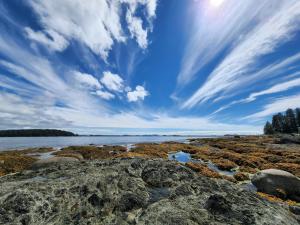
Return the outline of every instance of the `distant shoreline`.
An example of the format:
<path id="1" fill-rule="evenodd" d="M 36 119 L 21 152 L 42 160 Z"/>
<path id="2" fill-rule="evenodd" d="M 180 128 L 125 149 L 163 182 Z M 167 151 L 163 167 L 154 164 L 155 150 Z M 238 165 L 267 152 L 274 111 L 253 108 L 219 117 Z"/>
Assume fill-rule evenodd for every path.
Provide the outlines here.
<path id="1" fill-rule="evenodd" d="M 71 132 L 62 130 L 52 129 L 18 129 L 20 130 L 14 129 L 10 129 L 12 130 L 0 130 L 0 137 L 56 137 L 60 136 L 62 137 L 73 136 L 77 136 L 77 135 Z"/>

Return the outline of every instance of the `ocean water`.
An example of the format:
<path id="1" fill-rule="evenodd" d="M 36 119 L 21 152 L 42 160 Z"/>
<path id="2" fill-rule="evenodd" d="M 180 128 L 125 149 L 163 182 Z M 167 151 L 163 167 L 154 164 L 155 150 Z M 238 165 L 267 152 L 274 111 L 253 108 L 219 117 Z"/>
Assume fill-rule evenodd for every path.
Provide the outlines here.
<path id="1" fill-rule="evenodd" d="M 74 137 L 0 137 L 0 151 L 18 149 L 22 149 L 34 147 L 52 147 L 57 148 L 69 146 L 74 145 L 91 145 L 89 144 L 98 145 L 126 145 L 145 142 L 157 142 L 172 141 L 185 142 L 189 138 L 194 138 L 190 136 L 76 136 Z"/>

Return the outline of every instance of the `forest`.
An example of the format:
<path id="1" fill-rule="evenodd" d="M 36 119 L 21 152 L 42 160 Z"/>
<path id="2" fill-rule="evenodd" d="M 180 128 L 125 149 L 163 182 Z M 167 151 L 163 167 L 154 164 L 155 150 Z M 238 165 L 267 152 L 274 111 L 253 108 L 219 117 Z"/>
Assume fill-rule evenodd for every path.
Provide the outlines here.
<path id="1" fill-rule="evenodd" d="M 0 130 L 0 137 L 35 137 L 60 136 L 77 136 L 73 133 L 68 131 L 52 129 L 21 129 L 19 130 Z"/>
<path id="2" fill-rule="evenodd" d="M 267 121 L 264 128 L 264 133 L 267 134 L 276 134 L 280 133 L 285 134 L 299 133 L 300 123 L 300 109 L 298 108 L 294 110 L 292 109 L 287 109 L 285 113 L 280 113 L 273 115 L 272 120 L 272 122 Z"/>

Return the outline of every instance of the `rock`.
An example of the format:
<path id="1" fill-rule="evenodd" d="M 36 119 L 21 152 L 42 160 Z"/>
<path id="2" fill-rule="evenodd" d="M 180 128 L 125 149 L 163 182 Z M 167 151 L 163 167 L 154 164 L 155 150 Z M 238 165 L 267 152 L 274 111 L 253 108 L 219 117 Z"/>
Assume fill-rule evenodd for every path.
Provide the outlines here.
<path id="1" fill-rule="evenodd" d="M 288 198 L 296 201 L 300 201 L 300 179 L 288 172 L 282 170 L 274 169 L 266 169 L 268 170 L 263 170 L 255 174 L 251 180 L 251 181 L 256 187 L 259 192 L 261 192 L 276 196 L 282 198 Z"/>
<path id="2" fill-rule="evenodd" d="M 290 211 L 295 214 L 298 215 L 300 215 L 300 206 L 289 206 Z"/>
<path id="3" fill-rule="evenodd" d="M 278 144 L 300 144 L 300 136 L 289 135 L 287 134 L 284 134 L 280 135 L 279 139 L 275 140 L 275 143 Z"/>
<path id="4" fill-rule="evenodd" d="M 209 198 L 206 202 L 205 207 L 206 209 L 213 213 L 220 213 L 222 214 L 227 212 L 231 210 L 231 204 L 224 196 L 216 194 L 209 197 Z"/>
<path id="5" fill-rule="evenodd" d="M 58 164 L 72 162 L 79 161 L 78 159 L 70 157 L 53 157 L 51 158 L 39 160 L 34 163 L 33 164 L 31 168 L 32 169 L 38 169 L 48 167 L 54 164 Z"/>
<path id="6" fill-rule="evenodd" d="M 295 214 L 291 213 L 288 207 L 259 199 L 256 194 L 242 189 L 235 185 L 221 179 L 212 179 L 201 175 L 184 166 L 172 161 L 143 159 L 118 159 L 98 161 L 70 162 L 57 164 L 52 162 L 45 168 L 29 171 L 25 173 L 2 177 L 0 179 L 0 224 L 12 225 L 19 224 L 37 225 L 44 224 L 67 225 L 75 224 L 106 225 L 120 224 L 125 225 L 133 224 L 144 225 L 175 225 L 233 224 L 258 225 L 262 224 L 287 225 L 293 225 L 298 224 Z"/>

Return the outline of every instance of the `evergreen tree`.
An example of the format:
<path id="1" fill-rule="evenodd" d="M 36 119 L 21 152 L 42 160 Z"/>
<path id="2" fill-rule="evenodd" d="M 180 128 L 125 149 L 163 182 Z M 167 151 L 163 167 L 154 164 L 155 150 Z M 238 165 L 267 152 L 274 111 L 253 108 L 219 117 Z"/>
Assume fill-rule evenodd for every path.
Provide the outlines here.
<path id="1" fill-rule="evenodd" d="M 274 131 L 272 125 L 268 120 L 267 123 L 265 125 L 264 130 L 264 134 L 268 135 L 273 134 L 274 134 Z"/>
<path id="2" fill-rule="evenodd" d="M 296 114 L 297 126 L 300 127 L 300 109 L 298 108 L 294 111 L 296 111 Z"/>
<path id="3" fill-rule="evenodd" d="M 272 123 L 273 131 L 277 133 L 283 133 L 284 131 L 284 123 L 285 125 L 284 117 L 281 113 L 277 113 L 279 114 L 274 115 L 272 119 Z"/>
<path id="4" fill-rule="evenodd" d="M 284 129 L 284 133 L 294 133 L 298 132 L 296 119 L 294 111 L 292 109 L 288 109 L 286 112 L 285 119 Z"/>

